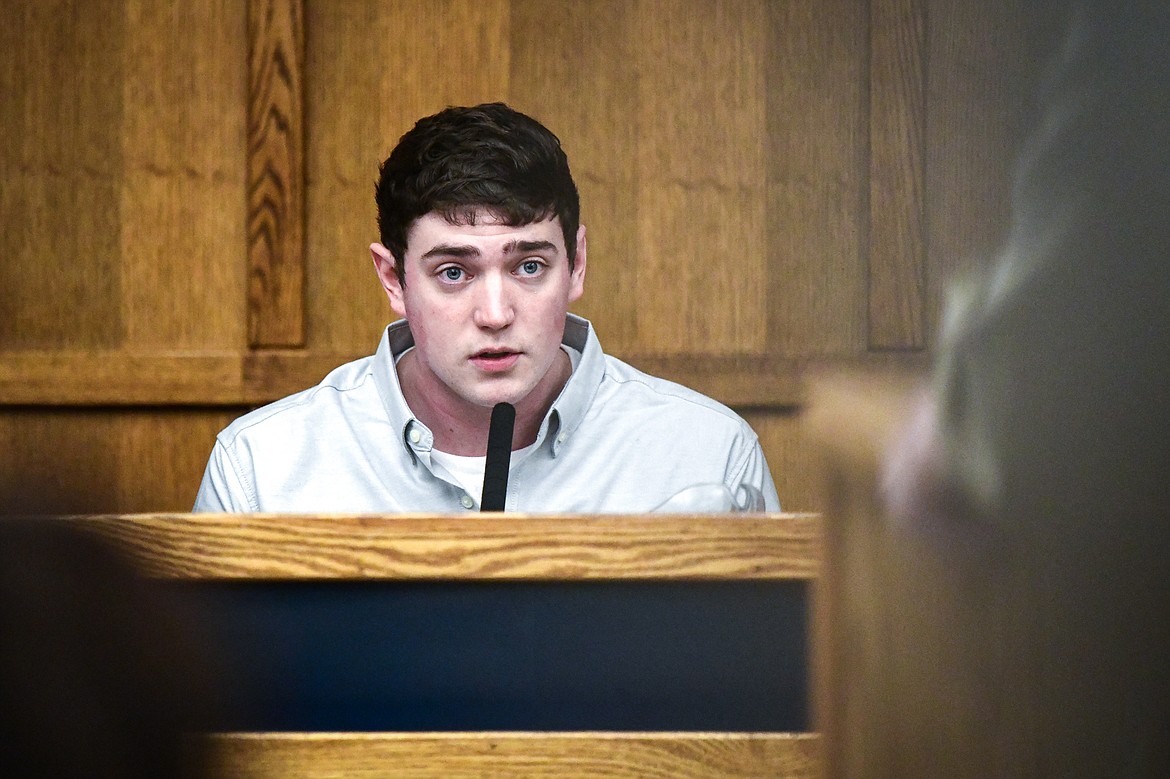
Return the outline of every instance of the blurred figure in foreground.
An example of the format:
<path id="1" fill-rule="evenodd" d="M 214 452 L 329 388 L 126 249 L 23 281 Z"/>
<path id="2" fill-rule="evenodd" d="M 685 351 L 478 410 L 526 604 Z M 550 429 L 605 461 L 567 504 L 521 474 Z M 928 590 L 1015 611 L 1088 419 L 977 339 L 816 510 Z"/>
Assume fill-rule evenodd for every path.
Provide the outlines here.
<path id="1" fill-rule="evenodd" d="M 132 568 L 103 540 L 57 518 L 7 516 L 0 505 L 0 764 L 6 777 L 206 777 L 211 767 L 204 741 L 189 737 L 212 723 L 216 679 L 189 616 L 157 588 L 146 586 Z"/>
<path id="2" fill-rule="evenodd" d="M 958 290 L 950 308 L 933 382 L 885 458 L 882 483 L 889 517 L 898 531 L 930 544 L 942 567 L 965 568 L 968 599 L 953 602 L 971 609 L 963 629 L 970 644 L 949 713 L 976 708 L 990 737 L 968 776 L 1170 776 L 1170 448 L 1170 103 L 1170 3 L 1129 1 L 1068 3 L 1069 32 L 1041 94 L 1042 117 L 1016 169 L 1012 231 L 996 267 L 981 283 Z M 944 709 L 921 738 L 945 755 L 968 735 Z"/>

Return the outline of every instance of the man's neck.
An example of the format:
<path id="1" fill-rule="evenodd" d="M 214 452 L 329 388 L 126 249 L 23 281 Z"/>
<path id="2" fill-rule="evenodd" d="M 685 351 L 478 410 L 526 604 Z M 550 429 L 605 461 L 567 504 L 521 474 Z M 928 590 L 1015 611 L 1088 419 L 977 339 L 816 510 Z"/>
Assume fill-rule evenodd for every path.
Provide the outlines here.
<path id="1" fill-rule="evenodd" d="M 417 361 L 417 355 L 412 349 L 402 356 L 396 367 L 404 397 L 413 415 L 430 429 L 434 437 L 434 448 L 446 453 L 463 456 L 481 456 L 485 454 L 492 409 L 470 403 L 450 392 L 420 392 L 419 370 L 424 370 Z M 534 444 L 545 415 L 571 375 L 572 363 L 568 355 L 562 350 L 552 368 L 529 394 L 515 404 L 516 414 L 512 448 L 518 449 Z"/>

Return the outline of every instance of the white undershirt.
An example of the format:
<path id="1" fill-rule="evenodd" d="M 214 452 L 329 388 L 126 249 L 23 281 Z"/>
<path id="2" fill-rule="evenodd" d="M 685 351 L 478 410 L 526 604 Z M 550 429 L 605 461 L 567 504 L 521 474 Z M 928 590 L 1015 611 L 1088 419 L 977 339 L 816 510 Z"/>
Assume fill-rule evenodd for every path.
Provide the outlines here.
<path id="1" fill-rule="evenodd" d="M 460 456 L 441 451 L 437 449 L 431 449 L 431 462 L 444 471 L 472 497 L 478 501 L 482 494 L 486 456 Z M 509 463 L 509 471 L 536 449 L 536 442 L 530 445 L 512 452 Z M 575 370 L 582 356 L 580 351 L 562 344 L 562 348 L 570 358 L 573 370 Z"/>
<path id="2" fill-rule="evenodd" d="M 486 456 L 460 456 L 432 449 L 431 454 L 431 462 L 445 472 L 471 496 L 478 501 L 482 494 Z M 528 446 L 512 452 L 509 461 L 509 471 L 536 449 L 536 442 Z"/>

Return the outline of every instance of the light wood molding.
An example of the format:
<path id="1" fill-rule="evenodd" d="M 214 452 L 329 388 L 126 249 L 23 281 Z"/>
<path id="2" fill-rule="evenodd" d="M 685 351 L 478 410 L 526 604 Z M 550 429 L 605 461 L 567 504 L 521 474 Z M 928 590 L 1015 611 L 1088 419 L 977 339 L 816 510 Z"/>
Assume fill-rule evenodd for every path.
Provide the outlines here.
<path id="1" fill-rule="evenodd" d="M 252 347 L 299 347 L 305 344 L 305 249 L 304 240 L 305 218 L 304 100 L 303 89 L 304 33 L 302 0 L 248 0 L 248 54 L 247 159 L 248 179 L 247 234 L 248 283 L 247 287 L 248 339 Z"/>
<path id="2" fill-rule="evenodd" d="M 191 352 L 59 351 L 0 351 L 0 406 L 247 406 L 263 404 L 313 386 L 334 368 L 362 354 L 286 350 Z M 681 383 L 736 409 L 758 408 L 793 409 L 803 404 L 805 373 L 822 366 L 854 365 L 864 367 L 913 369 L 926 364 L 924 354 L 879 354 L 803 359 L 737 356 L 721 357 L 624 355 L 623 359 L 643 371 Z"/>
<path id="3" fill-rule="evenodd" d="M 157 405 L 243 406 L 263 404 L 315 385 L 334 368 L 363 354 L 267 350 L 252 352 L 161 352 L 155 353 L 34 351 L 0 353 L 0 405 L 105 405 L 116 406 Z M 799 404 L 801 362 L 766 358 L 674 358 L 633 356 L 627 361 L 656 375 L 680 382 L 733 407 L 789 407 Z"/>
<path id="4" fill-rule="evenodd" d="M 600 516 L 499 514 L 451 515 L 310 515 L 154 514 L 81 516 L 67 519 L 115 541 L 150 575 L 161 578 L 235 579 L 530 580 L 595 580 L 814 579 L 819 558 L 819 517 L 809 514 L 727 515 L 622 515 Z"/>
<path id="5" fill-rule="evenodd" d="M 488 776 L 522 776 L 531 779 L 584 779 L 591 776 L 612 779 L 659 776 L 681 779 L 732 779 L 754 777 L 819 777 L 820 740 L 814 733 L 507 732 L 425 733 L 224 733 L 209 736 L 216 764 L 228 775 L 242 779 L 290 779 L 316 777 L 401 777 L 459 779 Z"/>
<path id="6" fill-rule="evenodd" d="M 0 353 L 0 405 L 79 406 L 244 406 L 266 403 L 318 383 L 331 369 L 362 355 L 354 354 L 325 354 L 299 351 L 207 352 L 25 351 Z"/>

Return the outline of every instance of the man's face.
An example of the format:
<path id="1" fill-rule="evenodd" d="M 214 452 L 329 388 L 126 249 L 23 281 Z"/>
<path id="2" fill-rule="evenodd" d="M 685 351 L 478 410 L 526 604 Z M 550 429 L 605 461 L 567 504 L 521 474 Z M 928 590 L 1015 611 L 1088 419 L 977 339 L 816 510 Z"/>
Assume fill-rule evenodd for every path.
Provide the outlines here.
<path id="1" fill-rule="evenodd" d="M 584 226 L 578 231 L 575 267 L 570 271 L 560 221 L 556 218 L 518 227 L 503 225 L 489 212 L 480 210 L 473 225 L 454 225 L 433 211 L 415 221 L 407 235 L 404 285 L 399 283 L 390 254 L 380 245 L 371 246 L 378 272 L 395 313 L 409 321 L 416 345 L 415 391 L 458 408 L 460 402 L 488 408 L 499 402 L 519 403 L 537 388 L 542 392 L 558 393 L 560 386 L 551 386 L 561 354 L 560 347 L 568 306 L 582 295 L 585 269 Z"/>

